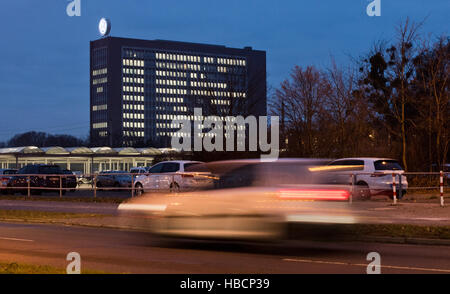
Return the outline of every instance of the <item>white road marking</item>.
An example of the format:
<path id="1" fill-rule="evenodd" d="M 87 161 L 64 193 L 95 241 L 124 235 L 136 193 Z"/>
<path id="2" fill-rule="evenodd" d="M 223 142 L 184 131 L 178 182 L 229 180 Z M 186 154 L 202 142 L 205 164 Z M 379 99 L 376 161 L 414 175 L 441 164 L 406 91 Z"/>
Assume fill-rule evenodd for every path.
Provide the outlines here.
<path id="1" fill-rule="evenodd" d="M 369 265 L 367 264 L 345 263 L 345 262 L 323 261 L 317 260 L 295 259 L 283 259 L 283 261 L 291 262 L 310 263 L 321 264 L 338 265 L 355 266 L 366 267 Z M 381 265 L 381 268 L 392 269 L 408 270 L 417 271 L 428 271 L 435 272 L 450 273 L 450 269 L 441 269 L 429 268 L 411 267 L 395 266 L 385 265 Z"/>
<path id="2" fill-rule="evenodd" d="M 23 239 L 11 238 L 4 237 L 0 237 L 0 240 L 12 241 L 27 242 L 34 242 L 34 240 Z"/>

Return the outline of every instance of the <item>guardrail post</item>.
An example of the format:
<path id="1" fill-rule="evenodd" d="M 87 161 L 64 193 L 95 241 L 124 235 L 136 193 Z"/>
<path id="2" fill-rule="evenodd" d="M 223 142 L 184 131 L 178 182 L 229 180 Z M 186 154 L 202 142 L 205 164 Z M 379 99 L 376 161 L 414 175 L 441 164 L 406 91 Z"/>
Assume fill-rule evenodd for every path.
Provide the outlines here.
<path id="1" fill-rule="evenodd" d="M 395 178 L 396 176 L 394 172 L 392 175 L 392 181 L 393 197 L 393 205 L 396 205 L 397 203 L 396 185 L 396 181 Z"/>
<path id="2" fill-rule="evenodd" d="M 444 172 L 442 171 L 440 171 L 440 206 L 442 207 L 446 206 L 444 204 Z"/>
<path id="3" fill-rule="evenodd" d="M 399 179 L 399 189 L 398 193 L 399 195 L 398 199 L 402 199 L 403 197 L 402 181 L 402 177 L 399 173 L 398 177 Z"/>
<path id="4" fill-rule="evenodd" d="M 97 175 L 94 175 L 93 183 L 94 187 L 93 186 L 94 190 L 94 198 L 97 198 Z"/>
<path id="5" fill-rule="evenodd" d="M 131 184 L 131 197 L 134 198 L 135 191 L 134 187 L 135 189 L 134 184 L 134 174 L 131 174 L 132 179 Z"/>
<path id="6" fill-rule="evenodd" d="M 30 180 L 30 176 L 27 176 L 27 195 L 29 199 L 31 196 L 31 187 L 30 187 L 31 185 Z"/>
<path id="7" fill-rule="evenodd" d="M 62 198 L 62 175 L 60 175 L 59 180 L 59 190 L 60 198 Z"/>

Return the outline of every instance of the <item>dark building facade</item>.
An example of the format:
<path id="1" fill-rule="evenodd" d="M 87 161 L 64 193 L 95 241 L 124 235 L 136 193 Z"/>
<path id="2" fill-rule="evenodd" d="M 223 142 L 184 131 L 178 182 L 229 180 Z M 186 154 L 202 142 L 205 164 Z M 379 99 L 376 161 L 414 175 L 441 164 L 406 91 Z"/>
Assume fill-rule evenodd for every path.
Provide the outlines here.
<path id="1" fill-rule="evenodd" d="M 118 147 L 170 147 L 171 136 L 179 130 L 170 122 L 177 117 L 194 120 L 194 108 L 202 108 L 203 115 L 232 116 L 267 116 L 266 61 L 266 53 L 249 47 L 238 49 L 221 46 L 158 40 L 143 40 L 107 37 L 90 42 L 90 133 L 92 145 Z"/>

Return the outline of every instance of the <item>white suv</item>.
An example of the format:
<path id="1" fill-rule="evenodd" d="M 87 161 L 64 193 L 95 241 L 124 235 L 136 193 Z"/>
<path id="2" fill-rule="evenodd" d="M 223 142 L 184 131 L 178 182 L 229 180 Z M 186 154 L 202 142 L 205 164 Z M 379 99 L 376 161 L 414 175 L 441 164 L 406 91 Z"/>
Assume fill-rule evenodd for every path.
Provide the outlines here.
<path id="1" fill-rule="evenodd" d="M 202 163 L 203 162 L 191 161 L 165 161 L 157 164 L 151 167 L 145 175 L 138 176 L 135 180 L 134 186 L 136 190 L 136 195 L 140 195 L 146 192 L 159 191 L 167 191 L 176 192 L 188 190 L 194 187 L 202 185 L 205 181 L 207 182 L 211 180 L 207 177 L 202 176 L 197 173 L 193 173 L 188 171 L 189 168 Z"/>
<path id="2" fill-rule="evenodd" d="M 378 195 L 386 195 L 392 198 L 393 194 L 392 188 L 393 182 L 393 174 L 396 174 L 396 185 L 397 195 L 405 195 L 408 188 L 408 184 L 406 176 L 403 175 L 404 171 L 399 162 L 395 160 L 387 158 L 344 158 L 333 161 L 329 165 L 332 171 L 335 167 L 335 172 L 339 174 L 341 178 L 344 176 L 348 176 L 350 181 L 352 173 L 354 176 L 354 182 L 356 185 L 356 197 L 363 199 L 370 199 L 371 196 Z M 400 181 L 401 183 L 401 192 L 400 189 Z"/>

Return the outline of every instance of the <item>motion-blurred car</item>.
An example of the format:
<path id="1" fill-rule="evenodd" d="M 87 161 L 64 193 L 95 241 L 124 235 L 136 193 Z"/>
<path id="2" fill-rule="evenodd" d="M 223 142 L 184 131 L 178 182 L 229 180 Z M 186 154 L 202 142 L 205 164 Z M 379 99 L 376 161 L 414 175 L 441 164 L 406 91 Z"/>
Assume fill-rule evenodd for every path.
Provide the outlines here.
<path id="1" fill-rule="evenodd" d="M 350 175 L 354 174 L 354 181 L 356 189 L 355 197 L 361 199 L 369 199 L 373 196 L 378 195 L 386 195 L 393 198 L 393 179 L 392 175 L 396 174 L 396 187 L 397 191 L 400 191 L 400 179 L 401 181 L 401 194 L 404 195 L 407 193 L 408 185 L 407 177 L 403 175 L 404 171 L 399 162 L 393 159 L 385 158 L 346 158 L 333 161 L 327 166 L 329 167 L 327 171 L 334 171 L 337 175 L 338 181 L 342 182 L 344 177 L 351 183 Z"/>
<path id="2" fill-rule="evenodd" d="M 70 192 L 75 192 L 78 184 L 77 181 L 77 177 L 72 171 L 68 170 L 63 170 L 63 173 L 68 176 L 65 177 L 66 181 L 66 185 Z"/>
<path id="3" fill-rule="evenodd" d="M 3 194 L 7 194 L 8 192 L 7 185 L 8 187 L 8 182 L 10 181 L 11 177 L 11 175 L 13 175 L 18 171 L 15 169 L 0 169 L 0 193 Z"/>
<path id="4" fill-rule="evenodd" d="M 28 165 L 17 171 L 16 175 L 12 176 L 8 184 L 8 189 L 12 194 L 19 193 L 26 195 L 28 190 L 28 178 L 31 195 L 32 194 L 38 195 L 44 192 L 59 192 L 59 188 L 63 188 L 62 194 L 66 193 L 67 183 L 62 169 L 56 165 L 49 165 L 38 164 L 34 165 Z"/>
<path id="5" fill-rule="evenodd" d="M 243 160 L 216 162 L 196 165 L 190 172 L 194 172 L 196 168 L 201 172 L 208 170 L 210 177 L 214 176 L 214 180 L 200 190 L 174 194 L 150 194 L 135 198 L 118 206 L 121 217 L 132 216 L 135 220 L 140 216 L 148 222 L 147 227 L 152 233 L 168 237 L 212 239 L 269 239 L 283 237 L 290 224 L 311 225 L 331 225 L 351 224 L 357 221 L 350 209 L 349 202 L 350 193 L 348 185 L 339 185 L 327 183 L 329 177 L 320 172 L 311 171 L 312 168 L 330 161 L 293 159 L 281 159 L 276 162 L 261 162 L 257 160 Z"/>
<path id="6" fill-rule="evenodd" d="M 151 167 L 147 173 L 135 179 L 135 186 L 136 194 L 141 196 L 144 192 L 159 191 L 169 191 L 176 192 L 188 190 L 194 187 L 200 186 L 209 181 L 207 177 L 203 176 L 204 172 L 190 172 L 189 169 L 197 165 L 201 164 L 201 162 L 193 161 L 165 161 L 157 164 Z"/>
<path id="7" fill-rule="evenodd" d="M 131 188 L 132 182 L 132 180 L 131 175 L 124 171 L 104 171 L 99 173 L 97 177 L 96 182 L 97 188 L 118 188 L 116 189 L 125 188 Z"/>

